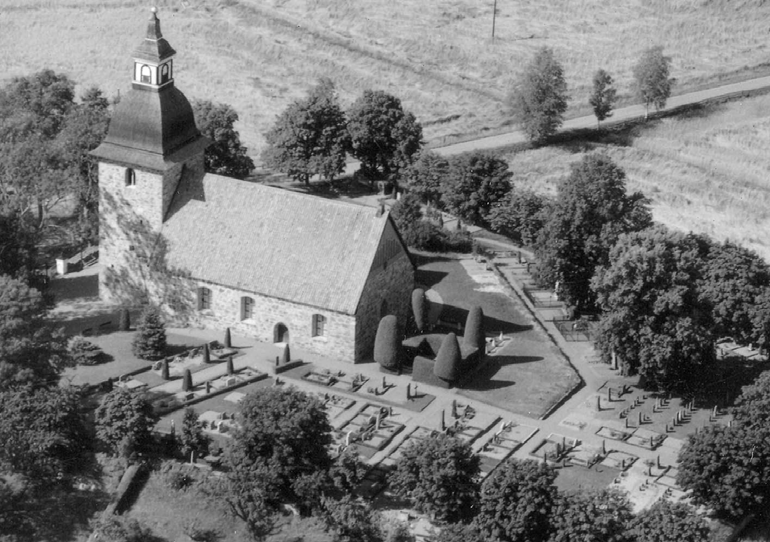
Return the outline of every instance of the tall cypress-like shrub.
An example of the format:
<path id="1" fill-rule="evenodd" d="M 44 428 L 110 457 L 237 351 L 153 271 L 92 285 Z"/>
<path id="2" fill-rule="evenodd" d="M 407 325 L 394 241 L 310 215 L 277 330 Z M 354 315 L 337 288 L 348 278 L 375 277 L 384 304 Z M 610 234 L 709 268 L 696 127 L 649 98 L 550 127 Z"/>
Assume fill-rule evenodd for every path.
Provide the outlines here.
<path id="1" fill-rule="evenodd" d="M 163 380 L 168 380 L 170 379 L 169 368 L 169 364 L 167 359 L 162 360 L 161 376 Z"/>
<path id="2" fill-rule="evenodd" d="M 119 316 L 119 331 L 130 331 L 130 311 L 126 308 L 121 308 Z"/>
<path id="3" fill-rule="evenodd" d="M 412 291 L 411 303 L 414 321 L 416 330 L 422 334 L 426 326 L 427 314 L 425 298 L 425 292 L 422 288 L 418 288 Z"/>
<path id="4" fill-rule="evenodd" d="M 227 349 L 232 347 L 231 338 L 231 332 L 229 327 L 225 330 L 224 345 Z"/>
<path id="5" fill-rule="evenodd" d="M 443 340 L 435 360 L 434 369 L 434 375 L 444 380 L 452 382 L 458 379 L 461 375 L 461 363 L 462 359 L 459 344 L 455 333 L 449 333 Z"/>
<path id="6" fill-rule="evenodd" d="M 378 328 L 375 339 L 374 350 L 374 359 L 385 371 L 395 372 L 399 371 L 401 358 L 400 353 L 400 343 L 398 333 L 397 319 L 395 315 L 387 315 L 381 319 Z"/>
<path id="7" fill-rule="evenodd" d="M 165 325 L 158 309 L 154 307 L 147 307 L 143 312 L 137 327 L 137 332 L 132 344 L 132 351 L 138 358 L 149 360 L 156 360 L 164 358 L 167 344 L 166 337 Z"/>
<path id="8" fill-rule="evenodd" d="M 463 341 L 464 346 L 470 346 L 479 348 L 482 353 L 485 347 L 485 334 L 483 326 L 483 322 L 484 314 L 480 306 L 475 306 L 470 309 L 466 319 Z"/>
<path id="9" fill-rule="evenodd" d="M 186 392 L 193 390 L 193 385 L 192 374 L 190 369 L 186 369 L 184 373 L 183 380 L 183 384 L 182 389 Z"/>

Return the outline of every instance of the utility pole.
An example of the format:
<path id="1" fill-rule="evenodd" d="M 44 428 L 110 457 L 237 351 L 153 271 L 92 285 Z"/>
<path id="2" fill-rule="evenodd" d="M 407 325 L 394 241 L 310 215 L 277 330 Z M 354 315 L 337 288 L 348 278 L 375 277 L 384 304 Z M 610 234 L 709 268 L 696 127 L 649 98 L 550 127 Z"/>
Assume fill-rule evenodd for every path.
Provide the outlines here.
<path id="1" fill-rule="evenodd" d="M 494 0 L 493 7 L 493 12 L 492 33 L 492 41 L 494 41 L 495 35 L 496 14 L 496 10 L 497 0 Z"/>

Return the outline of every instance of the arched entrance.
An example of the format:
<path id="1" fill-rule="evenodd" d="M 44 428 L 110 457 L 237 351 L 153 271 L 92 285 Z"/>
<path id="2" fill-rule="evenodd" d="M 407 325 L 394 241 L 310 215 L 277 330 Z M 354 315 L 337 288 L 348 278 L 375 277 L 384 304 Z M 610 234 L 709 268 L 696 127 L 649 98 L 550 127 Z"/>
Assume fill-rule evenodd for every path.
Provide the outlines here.
<path id="1" fill-rule="evenodd" d="M 275 325 L 274 330 L 274 343 L 289 343 L 289 330 L 284 324 L 279 322 Z"/>

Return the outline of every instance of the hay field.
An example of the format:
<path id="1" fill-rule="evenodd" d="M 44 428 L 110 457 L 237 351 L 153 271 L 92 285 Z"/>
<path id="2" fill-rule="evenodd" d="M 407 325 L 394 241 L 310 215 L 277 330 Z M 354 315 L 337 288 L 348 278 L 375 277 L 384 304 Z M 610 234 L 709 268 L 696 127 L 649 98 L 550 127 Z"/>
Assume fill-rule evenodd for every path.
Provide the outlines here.
<path id="1" fill-rule="evenodd" d="M 517 74 L 539 46 L 550 45 L 564 64 L 573 99 L 572 114 L 584 110 L 591 74 L 601 66 L 613 73 L 627 99 L 632 67 L 642 49 L 660 43 L 674 59 L 673 68 L 679 90 L 725 79 L 743 78 L 767 69 L 767 35 L 770 6 L 760 0 L 618 0 L 609 7 L 606 0 L 499 0 L 495 43 L 490 40 L 493 0 L 389 0 L 157 0 L 165 36 L 178 51 L 176 83 L 189 97 L 208 98 L 232 104 L 241 115 L 240 131 L 256 156 L 264 143 L 263 135 L 286 104 L 301 96 L 321 76 L 330 76 L 337 82 L 343 102 L 350 103 L 364 88 L 380 88 L 396 93 L 424 124 L 427 139 L 502 129 L 508 122 L 503 100 Z M 143 36 L 148 4 L 145 0 L 4 0 L 0 16 L 0 82 L 47 67 L 65 72 L 83 85 L 98 84 L 110 94 L 129 88 L 130 53 Z"/>
<path id="2" fill-rule="evenodd" d="M 717 106 L 685 117 L 664 119 L 623 138 L 620 144 L 592 143 L 556 146 L 514 154 L 507 155 L 514 177 L 514 187 L 529 187 L 542 193 L 554 193 L 557 182 L 569 174 L 569 163 L 578 161 L 584 153 L 596 148 L 602 148 L 626 171 L 628 190 L 641 191 L 652 201 L 654 219 L 676 229 L 705 233 L 719 240 L 730 239 L 756 251 L 770 263 L 770 156 L 767 151 L 770 146 L 770 95 Z"/>

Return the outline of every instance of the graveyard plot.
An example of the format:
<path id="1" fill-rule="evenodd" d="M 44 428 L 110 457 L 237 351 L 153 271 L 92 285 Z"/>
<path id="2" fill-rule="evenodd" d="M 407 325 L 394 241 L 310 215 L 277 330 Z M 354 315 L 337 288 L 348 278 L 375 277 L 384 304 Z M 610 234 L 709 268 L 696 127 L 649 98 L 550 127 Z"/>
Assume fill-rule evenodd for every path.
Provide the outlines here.
<path id="1" fill-rule="evenodd" d="M 356 404 L 355 400 L 343 396 L 317 393 L 317 395 L 322 402 L 323 406 L 327 413 L 328 418 L 333 428 L 338 429 L 346 423 L 341 417 L 341 415 L 349 410 L 352 406 Z"/>
<path id="2" fill-rule="evenodd" d="M 602 466 L 622 471 L 624 471 L 632 465 L 638 460 L 638 456 L 633 455 L 625 452 L 614 450 L 610 450 L 606 456 L 602 459 L 600 463 Z"/>
<path id="3" fill-rule="evenodd" d="M 371 404 L 365 404 L 355 417 L 342 426 L 338 434 L 343 441 L 345 446 L 354 446 L 357 452 L 366 459 L 370 459 L 374 454 L 383 449 L 392 441 L 395 436 L 403 430 L 404 425 L 389 419 L 389 409 Z"/>
<path id="4" fill-rule="evenodd" d="M 632 435 L 635 430 L 631 429 L 620 428 L 613 426 L 605 426 L 600 427 L 596 433 L 599 437 L 620 441 L 625 441 Z"/>
<path id="5" fill-rule="evenodd" d="M 481 458 L 481 469 L 482 477 L 485 477 L 501 463 L 508 459 L 519 447 L 539 430 L 535 427 L 519 425 L 513 422 L 502 422 L 500 427 L 482 446 L 478 451 Z"/>
<path id="6" fill-rule="evenodd" d="M 640 447 L 648 449 L 654 449 L 662 443 L 666 439 L 666 435 L 662 434 L 642 428 L 637 428 L 626 440 L 627 443 Z"/>
<path id="7" fill-rule="evenodd" d="M 562 435 L 552 433 L 542 440 L 530 454 L 532 456 L 539 459 L 543 459 L 548 462 L 552 462 L 557 463 L 567 458 L 570 452 L 576 448 L 578 444 L 578 440 L 573 438 L 568 438 Z"/>

